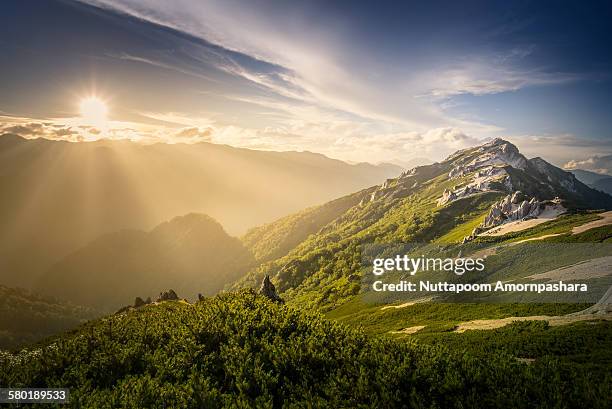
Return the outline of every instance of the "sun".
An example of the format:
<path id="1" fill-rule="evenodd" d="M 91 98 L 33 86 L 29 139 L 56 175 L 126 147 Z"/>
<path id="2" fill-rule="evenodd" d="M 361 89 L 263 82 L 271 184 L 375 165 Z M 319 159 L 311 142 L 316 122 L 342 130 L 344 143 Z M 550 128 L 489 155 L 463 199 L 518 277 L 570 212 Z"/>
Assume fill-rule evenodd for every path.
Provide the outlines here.
<path id="1" fill-rule="evenodd" d="M 83 119 L 84 120 L 93 125 L 101 125 L 105 124 L 107 120 L 108 108 L 105 102 L 99 98 L 94 96 L 90 96 L 81 100 L 79 106 L 80 110 L 80 114 Z"/>

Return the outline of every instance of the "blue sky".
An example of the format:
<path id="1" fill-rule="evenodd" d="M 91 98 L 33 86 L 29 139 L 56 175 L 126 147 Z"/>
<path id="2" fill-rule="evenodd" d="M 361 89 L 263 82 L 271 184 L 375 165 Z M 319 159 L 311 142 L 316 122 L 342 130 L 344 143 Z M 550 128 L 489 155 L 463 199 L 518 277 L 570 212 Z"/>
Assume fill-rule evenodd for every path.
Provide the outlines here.
<path id="1" fill-rule="evenodd" d="M 0 79 L 0 108 L 4 129 L 20 129 L 27 134 L 75 140 L 103 137 L 155 141 L 208 141 L 258 149 L 315 151 L 348 161 L 392 162 L 409 165 L 417 158 L 440 159 L 455 150 L 498 135 L 512 140 L 529 156 L 542 156 L 557 164 L 586 162 L 594 157 L 612 154 L 612 55 L 610 51 L 612 8 L 607 2 L 549 2 L 543 1 L 487 2 L 333 2 L 150 0 L 86 0 L 80 1 L 26 0 L 3 2 L 0 23 Z M 94 94 L 108 106 L 108 122 L 99 130 L 79 117 L 79 101 Z"/>

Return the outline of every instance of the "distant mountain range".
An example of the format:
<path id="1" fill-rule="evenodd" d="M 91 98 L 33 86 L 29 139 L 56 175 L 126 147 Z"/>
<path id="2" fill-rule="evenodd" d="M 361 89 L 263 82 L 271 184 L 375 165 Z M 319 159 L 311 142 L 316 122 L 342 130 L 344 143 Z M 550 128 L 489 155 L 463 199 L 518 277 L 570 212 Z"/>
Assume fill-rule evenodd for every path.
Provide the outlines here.
<path id="1" fill-rule="evenodd" d="M 145 145 L 127 141 L 104 141 L 77 143 L 39 139 L 26 139 L 10 134 L 0 135 L 0 226 L 0 283 L 13 286 L 30 286 L 41 273 L 63 257 L 101 235 L 124 229 L 149 230 L 161 221 L 183 214 L 198 212 L 207 214 L 219 221 L 232 235 L 241 234 L 249 228 L 380 182 L 401 172 L 396 165 L 349 164 L 310 152 L 273 152 L 257 151 L 207 143 Z"/>
<path id="2" fill-rule="evenodd" d="M 133 230 L 126 230 L 104 235 L 59 261 L 36 282 L 35 289 L 39 292 L 102 310 L 113 310 L 132 301 L 136 296 L 156 298 L 157 294 L 171 288 L 181 297 L 196 299 L 199 292 L 208 297 L 221 290 L 225 284 L 239 278 L 247 268 L 253 266 L 254 260 L 250 253 L 239 240 L 228 235 L 220 224 L 208 216 L 196 213 L 175 218 L 159 225 L 149 232 Z"/>
<path id="3" fill-rule="evenodd" d="M 577 179 L 584 183 L 593 188 L 607 193 L 612 195 L 612 175 L 602 174 L 584 170 L 570 170 L 575 175 Z"/>

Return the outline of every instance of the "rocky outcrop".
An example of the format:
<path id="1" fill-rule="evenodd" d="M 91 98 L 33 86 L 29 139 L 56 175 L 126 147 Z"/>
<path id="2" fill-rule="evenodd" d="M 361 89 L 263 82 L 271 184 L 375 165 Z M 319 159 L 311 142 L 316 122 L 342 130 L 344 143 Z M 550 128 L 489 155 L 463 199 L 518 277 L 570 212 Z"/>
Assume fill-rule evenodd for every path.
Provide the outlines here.
<path id="1" fill-rule="evenodd" d="M 266 275 L 262 282 L 259 292 L 262 295 L 268 298 L 273 301 L 277 302 L 284 303 L 284 301 L 276 292 L 275 286 L 271 281 L 269 275 Z"/>
<path id="2" fill-rule="evenodd" d="M 157 299 L 156 302 L 167 301 L 176 301 L 180 299 L 174 290 L 170 289 L 170 290 L 162 292 Z"/>
<path id="3" fill-rule="evenodd" d="M 482 227 L 487 228 L 494 227 L 507 222 L 526 219 L 524 218 L 537 217 L 544 208 L 544 204 L 533 197 L 528 200 L 521 191 L 517 191 L 512 194 L 507 196 L 499 202 L 495 203 L 492 207 L 489 213 L 485 218 Z"/>
<path id="4" fill-rule="evenodd" d="M 149 298 L 148 296 L 146 300 L 144 300 L 140 297 L 136 297 L 133 305 L 131 305 L 125 306 L 118 310 L 115 314 L 118 314 L 126 312 L 140 308 L 152 303 L 150 296 Z"/>
<path id="5" fill-rule="evenodd" d="M 548 207 L 552 209 L 563 209 L 560 199 L 556 198 L 552 200 L 544 201 L 540 201 L 533 197 L 529 198 L 520 191 L 515 191 L 498 202 L 494 203 L 482 223 L 474 229 L 470 236 L 464 237 L 463 244 L 476 238 L 477 235 L 485 231 L 503 224 L 515 221 L 526 220 L 536 218 L 544 212 Z"/>

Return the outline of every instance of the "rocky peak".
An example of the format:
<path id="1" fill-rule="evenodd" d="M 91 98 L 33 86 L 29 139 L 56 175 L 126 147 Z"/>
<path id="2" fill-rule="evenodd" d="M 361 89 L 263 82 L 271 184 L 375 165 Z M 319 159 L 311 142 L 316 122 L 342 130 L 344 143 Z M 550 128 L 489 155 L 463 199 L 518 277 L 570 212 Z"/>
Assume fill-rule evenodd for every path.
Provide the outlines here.
<path id="1" fill-rule="evenodd" d="M 516 146 L 502 139 L 498 138 L 475 149 L 465 153 L 453 160 L 455 166 L 449 174 L 449 177 L 454 178 L 482 169 L 490 169 L 494 167 L 504 167 L 509 166 L 518 169 L 525 170 L 528 164 L 527 159 L 521 154 Z"/>
<path id="2" fill-rule="evenodd" d="M 511 143 L 500 138 L 492 141 L 475 148 L 460 151 L 446 159 L 452 167 L 448 174 L 449 179 L 464 179 L 468 177 L 468 181 L 457 185 L 451 190 L 446 191 L 438 200 L 438 206 L 475 194 L 491 191 L 512 191 L 514 187 L 507 167 L 525 171 L 529 165 L 528 160 L 521 154 L 516 146 Z"/>

